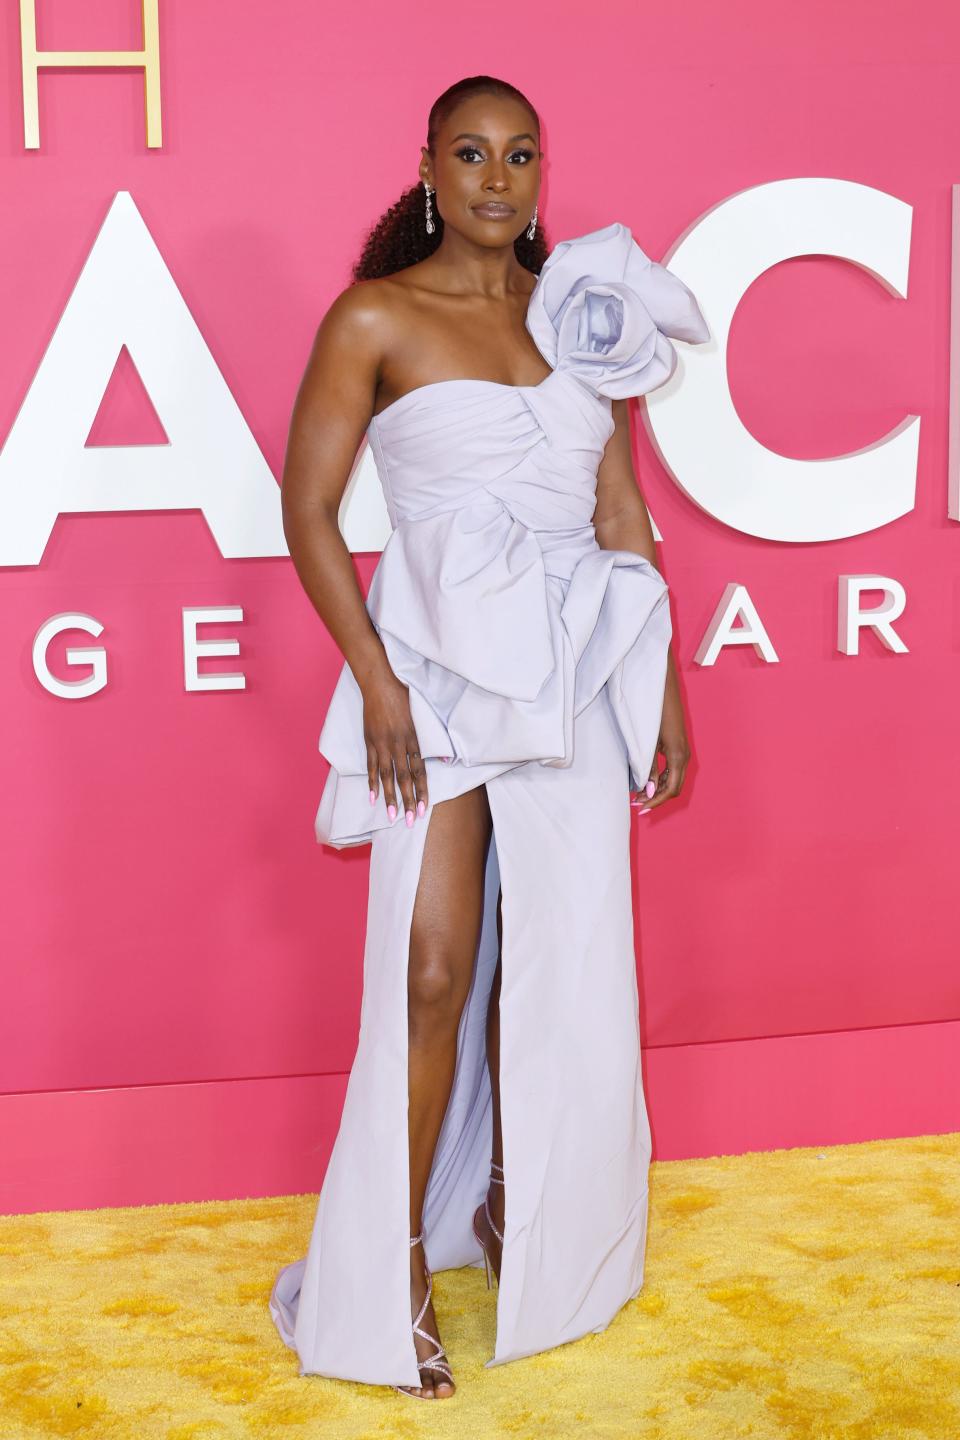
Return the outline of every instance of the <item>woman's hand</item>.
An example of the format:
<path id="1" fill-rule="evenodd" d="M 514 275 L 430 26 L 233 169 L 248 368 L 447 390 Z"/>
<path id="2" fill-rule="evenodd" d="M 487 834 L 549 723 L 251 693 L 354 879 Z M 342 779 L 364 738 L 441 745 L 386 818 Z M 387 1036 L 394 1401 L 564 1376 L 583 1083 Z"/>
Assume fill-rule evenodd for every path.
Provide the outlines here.
<path id="1" fill-rule="evenodd" d="M 419 745 L 411 715 L 408 687 L 390 670 L 363 689 L 363 721 L 366 746 L 371 806 L 375 803 L 377 791 L 381 781 L 391 823 L 396 817 L 398 784 L 406 815 L 406 825 L 411 826 L 416 815 L 424 815 L 428 802 L 426 768 L 419 752 Z"/>
<path id="2" fill-rule="evenodd" d="M 680 793 L 690 755 L 678 682 L 674 668 L 672 652 L 668 652 L 668 661 L 664 700 L 657 751 L 665 756 L 666 766 L 660 773 L 655 756 L 645 791 L 635 792 L 637 798 L 630 803 L 640 805 L 639 814 L 645 813 Z"/>

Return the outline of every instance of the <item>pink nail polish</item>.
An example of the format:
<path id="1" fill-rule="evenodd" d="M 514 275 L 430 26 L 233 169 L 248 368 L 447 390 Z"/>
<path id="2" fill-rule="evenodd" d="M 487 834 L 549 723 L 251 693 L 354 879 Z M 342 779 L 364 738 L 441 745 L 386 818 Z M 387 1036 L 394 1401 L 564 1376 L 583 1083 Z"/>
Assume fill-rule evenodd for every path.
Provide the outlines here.
<path id="1" fill-rule="evenodd" d="M 425 812 L 425 803 L 421 798 L 417 805 L 417 813 L 421 818 Z"/>
<path id="2" fill-rule="evenodd" d="M 375 791 L 371 789 L 369 793 L 370 803 L 371 805 L 375 804 L 376 799 L 376 795 Z"/>
<path id="3" fill-rule="evenodd" d="M 407 827 L 410 828 L 414 822 L 414 812 L 409 810 L 405 811 L 405 819 Z"/>
<path id="4" fill-rule="evenodd" d="M 637 813 L 642 815 L 643 814 L 650 813 L 650 806 L 638 809 Z"/>
<path id="5" fill-rule="evenodd" d="M 656 791 L 656 782 L 651 779 L 646 783 L 645 792 L 648 798 L 652 798 Z"/>
<path id="6" fill-rule="evenodd" d="M 387 805 L 387 813 L 390 820 L 392 823 L 394 821 L 397 815 L 397 808 L 393 803 Z"/>

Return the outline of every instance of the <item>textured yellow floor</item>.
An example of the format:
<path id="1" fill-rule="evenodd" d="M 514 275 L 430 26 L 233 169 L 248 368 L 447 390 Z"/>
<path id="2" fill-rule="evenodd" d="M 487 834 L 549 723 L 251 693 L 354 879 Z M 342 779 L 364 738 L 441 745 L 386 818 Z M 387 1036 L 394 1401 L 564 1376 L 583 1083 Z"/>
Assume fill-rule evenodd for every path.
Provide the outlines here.
<path id="1" fill-rule="evenodd" d="M 960 1440 L 960 1134 L 653 1164 L 647 1274 L 644 1288 L 607 1329 L 542 1355 L 486 1371 L 483 1362 L 492 1353 L 495 1291 L 487 1292 L 482 1271 L 467 1268 L 436 1275 L 437 1318 L 460 1386 L 453 1399 L 423 1403 L 390 1390 L 298 1375 L 296 1355 L 282 1345 L 269 1316 L 266 1299 L 278 1268 L 306 1253 L 316 1196 L 0 1217 L 0 1438 L 77 1437 L 106 1440 L 226 1440 L 230 1437 L 357 1440 L 426 1435 L 472 1440 L 518 1436 L 557 1440 L 568 1434 L 650 1440 L 781 1440 Z"/>

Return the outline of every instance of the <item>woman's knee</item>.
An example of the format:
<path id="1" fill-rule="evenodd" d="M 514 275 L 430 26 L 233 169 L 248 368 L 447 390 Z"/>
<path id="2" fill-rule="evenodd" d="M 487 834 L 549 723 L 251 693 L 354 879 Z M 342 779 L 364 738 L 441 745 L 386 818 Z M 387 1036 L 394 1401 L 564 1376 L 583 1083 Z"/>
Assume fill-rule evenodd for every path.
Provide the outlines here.
<path id="1" fill-rule="evenodd" d="M 442 1031 L 457 1028 L 470 985 L 464 975 L 464 956 L 457 954 L 452 947 L 441 945 L 427 945 L 411 956 L 408 974 L 408 1014 L 410 1029 L 414 1032 Z"/>
<path id="2" fill-rule="evenodd" d="M 408 975 L 408 1011 L 411 1033 L 456 1029 L 468 994 L 482 918 L 485 858 L 492 828 L 485 789 L 477 786 L 473 791 L 438 804 L 431 813 L 411 924 Z"/>

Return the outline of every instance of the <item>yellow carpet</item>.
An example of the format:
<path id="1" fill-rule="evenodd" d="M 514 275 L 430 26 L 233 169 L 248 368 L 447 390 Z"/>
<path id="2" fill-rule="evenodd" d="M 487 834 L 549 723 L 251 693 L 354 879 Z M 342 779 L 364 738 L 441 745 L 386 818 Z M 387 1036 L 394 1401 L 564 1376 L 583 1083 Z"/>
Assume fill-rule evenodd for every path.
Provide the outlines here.
<path id="1" fill-rule="evenodd" d="M 480 1270 L 441 1271 L 434 1281 L 438 1320 L 460 1388 L 451 1400 L 420 1402 L 387 1389 L 298 1375 L 295 1354 L 283 1346 L 268 1314 L 267 1299 L 277 1268 L 305 1254 L 317 1199 L 312 1195 L 243 1201 L 155 1206 L 0 1218 L 0 1435 L 6 1440 L 77 1436 L 103 1440 L 226 1440 L 230 1437 L 357 1440 L 427 1435 L 472 1440 L 517 1436 L 556 1440 L 569 1434 L 651 1440 L 960 1440 L 960 1134 L 653 1164 L 647 1277 L 644 1288 L 604 1332 L 489 1371 L 482 1362 L 492 1353 L 495 1299 Z"/>

